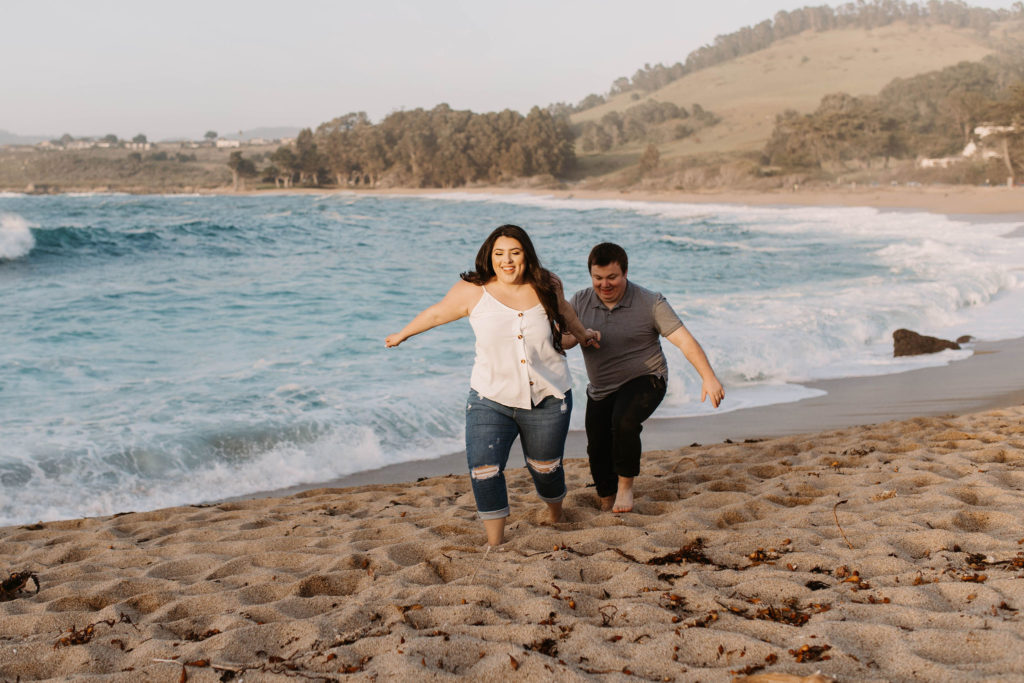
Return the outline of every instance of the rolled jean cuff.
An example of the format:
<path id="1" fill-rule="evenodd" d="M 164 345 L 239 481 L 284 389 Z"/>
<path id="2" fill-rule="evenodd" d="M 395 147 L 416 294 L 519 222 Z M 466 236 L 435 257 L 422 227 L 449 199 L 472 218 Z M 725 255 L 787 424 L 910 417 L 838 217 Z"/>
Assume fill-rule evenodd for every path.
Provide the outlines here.
<path id="1" fill-rule="evenodd" d="M 510 508 L 507 506 L 499 510 L 483 512 L 484 511 L 478 511 L 478 515 L 481 520 L 486 520 L 501 519 L 509 517 L 510 513 Z"/>
<path id="2" fill-rule="evenodd" d="M 561 502 L 565 498 L 567 494 L 567 489 L 558 496 L 554 498 L 549 498 L 538 494 L 541 500 L 546 503 L 556 503 Z"/>

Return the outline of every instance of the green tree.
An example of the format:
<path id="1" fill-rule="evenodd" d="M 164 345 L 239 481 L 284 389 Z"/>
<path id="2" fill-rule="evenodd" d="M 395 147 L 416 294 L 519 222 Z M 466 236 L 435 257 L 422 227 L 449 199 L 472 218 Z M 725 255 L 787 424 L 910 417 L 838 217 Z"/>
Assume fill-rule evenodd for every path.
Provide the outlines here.
<path id="1" fill-rule="evenodd" d="M 245 159 L 240 151 L 233 151 L 230 155 L 227 164 L 232 173 L 233 187 L 234 191 L 245 190 L 245 179 L 258 175 L 255 165 L 251 159 Z"/>
<path id="2" fill-rule="evenodd" d="M 218 138 L 218 133 L 213 130 L 208 130 L 204 135 L 205 139 L 212 142 Z"/>
<path id="3" fill-rule="evenodd" d="M 335 177 L 336 183 L 340 186 L 348 185 L 351 177 L 357 166 L 353 145 L 354 139 L 350 131 L 334 130 L 327 136 L 325 155 L 326 165 Z"/>
<path id="4" fill-rule="evenodd" d="M 653 171 L 658 167 L 660 160 L 660 154 L 657 148 L 654 144 L 648 144 L 641 156 L 639 162 L 639 167 L 642 174 L 647 174 Z"/>
<path id="5" fill-rule="evenodd" d="M 143 144 L 147 143 L 147 136 L 141 133 L 133 137 L 132 142 L 138 144 Z"/>
<path id="6" fill-rule="evenodd" d="M 118 137 L 114 134 L 106 134 L 101 140 L 101 142 L 106 143 L 112 145 L 118 145 L 119 141 Z"/>
<path id="7" fill-rule="evenodd" d="M 274 168 L 278 171 L 278 176 L 275 177 L 275 185 L 287 188 L 292 186 L 294 177 L 298 170 L 297 157 L 290 147 L 286 146 L 279 146 L 277 150 L 271 155 L 270 159 Z"/>
<path id="8" fill-rule="evenodd" d="M 1002 129 L 992 135 L 1000 146 L 1001 157 L 1007 170 L 1009 185 L 1014 186 L 1016 182 L 1018 169 L 1024 168 L 1024 82 L 1017 84 L 1009 89 L 1005 96 L 995 103 L 989 111 L 992 121 Z"/>
<path id="9" fill-rule="evenodd" d="M 604 126 L 592 121 L 585 123 L 581 137 L 581 144 L 583 152 L 593 152 L 591 151 L 605 152 L 609 151 L 613 145 L 614 139 Z"/>
<path id="10" fill-rule="evenodd" d="M 311 130 L 306 128 L 301 130 L 296 140 L 296 167 L 299 173 L 300 184 L 309 181 L 312 185 L 319 185 L 319 175 L 323 165 L 323 157 L 319 152 Z"/>

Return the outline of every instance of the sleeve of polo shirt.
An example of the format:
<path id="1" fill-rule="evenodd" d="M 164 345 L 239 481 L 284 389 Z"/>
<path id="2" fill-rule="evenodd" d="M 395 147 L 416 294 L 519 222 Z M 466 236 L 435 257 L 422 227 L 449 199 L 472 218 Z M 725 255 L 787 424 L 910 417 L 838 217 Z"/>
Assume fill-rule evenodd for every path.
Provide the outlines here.
<path id="1" fill-rule="evenodd" d="M 654 323 L 656 328 L 663 337 L 667 337 L 684 325 L 682 321 L 664 297 L 659 293 L 656 298 L 653 308 Z"/>

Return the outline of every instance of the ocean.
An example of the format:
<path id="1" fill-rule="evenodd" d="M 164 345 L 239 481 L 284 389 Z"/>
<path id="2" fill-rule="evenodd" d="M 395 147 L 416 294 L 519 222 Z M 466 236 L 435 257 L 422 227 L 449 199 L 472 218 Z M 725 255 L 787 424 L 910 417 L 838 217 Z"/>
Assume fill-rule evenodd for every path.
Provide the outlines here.
<path id="1" fill-rule="evenodd" d="M 106 194 L 34 196 L 6 193 L 0 204 L 0 526 L 211 501 L 328 480 L 394 463 L 433 458 L 462 449 L 464 403 L 473 356 L 473 335 L 465 319 L 412 338 L 396 349 L 385 349 L 383 339 L 449 290 L 493 227 L 512 222 L 528 229 L 544 265 L 560 275 L 568 293 L 589 285 L 585 256 L 600 241 L 618 241 L 630 254 L 629 279 L 665 295 L 704 347 L 728 393 L 722 411 L 798 400 L 821 393 L 803 385 L 817 379 L 892 373 L 966 358 L 970 349 L 908 359 L 892 359 L 892 330 L 902 327 L 949 339 L 968 334 L 986 341 L 1024 336 L 1024 242 L 1016 222 L 972 221 L 921 212 L 847 208 L 776 208 L 454 193 L 423 196 L 365 196 L 347 193 L 258 196 L 145 196 Z M 705 414 L 698 377 L 677 349 L 666 344 L 671 370 L 669 394 L 655 418 Z M 581 429 L 586 376 L 578 349 L 568 352 L 578 400 L 572 428 Z"/>

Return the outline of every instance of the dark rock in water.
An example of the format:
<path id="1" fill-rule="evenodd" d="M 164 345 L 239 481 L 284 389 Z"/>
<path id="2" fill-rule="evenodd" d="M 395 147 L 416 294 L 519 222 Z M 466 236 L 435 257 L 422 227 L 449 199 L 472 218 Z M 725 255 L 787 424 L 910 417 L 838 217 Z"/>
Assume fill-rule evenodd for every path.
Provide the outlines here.
<path id="1" fill-rule="evenodd" d="M 947 340 L 922 335 L 906 329 L 899 329 L 893 332 L 894 348 L 894 357 L 934 353 L 949 349 L 960 350 L 960 344 Z"/>
<path id="2" fill-rule="evenodd" d="M 963 344 L 972 342 L 976 339 L 970 335 L 963 335 L 958 337 L 956 341 L 957 344 Z"/>

